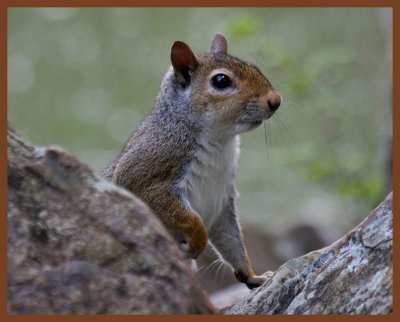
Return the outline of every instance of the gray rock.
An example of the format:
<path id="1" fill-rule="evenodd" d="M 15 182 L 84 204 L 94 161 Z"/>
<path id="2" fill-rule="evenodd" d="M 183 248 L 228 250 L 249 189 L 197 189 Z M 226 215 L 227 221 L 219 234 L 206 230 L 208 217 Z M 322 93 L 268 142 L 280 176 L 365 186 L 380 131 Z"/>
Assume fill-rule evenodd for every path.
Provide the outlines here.
<path id="1" fill-rule="evenodd" d="M 207 296 L 198 285 L 188 265 L 183 259 L 173 239 L 145 204 L 128 192 L 105 181 L 94 174 L 91 169 L 71 155 L 58 148 L 35 148 L 26 143 L 13 131 L 9 129 L 8 136 L 8 314 L 20 314 L 57 313 L 62 314 L 141 313 L 210 313 L 214 310 Z"/>
<path id="2" fill-rule="evenodd" d="M 222 310 L 223 314 L 387 314 L 392 313 L 393 308 L 392 287 L 392 241 L 393 237 L 392 224 L 392 192 L 363 222 L 340 239 L 331 245 L 298 258 L 293 259 L 282 265 L 266 283 L 235 304 Z"/>

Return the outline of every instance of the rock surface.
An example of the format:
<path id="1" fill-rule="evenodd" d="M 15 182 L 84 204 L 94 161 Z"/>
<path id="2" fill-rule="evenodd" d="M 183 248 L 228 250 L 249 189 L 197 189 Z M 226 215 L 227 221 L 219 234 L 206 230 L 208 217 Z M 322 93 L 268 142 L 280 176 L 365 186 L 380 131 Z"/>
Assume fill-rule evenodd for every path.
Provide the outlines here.
<path id="1" fill-rule="evenodd" d="M 289 261 L 280 267 L 268 281 L 235 304 L 222 310 L 223 314 L 388 314 L 393 312 L 392 285 L 392 242 L 393 238 L 392 223 L 392 192 L 364 221 L 332 245 Z"/>
<path id="2" fill-rule="evenodd" d="M 177 314 L 198 313 L 213 313 L 213 308 L 207 296 L 198 285 L 188 265 L 184 261 L 174 241 L 145 204 L 126 191 L 108 183 L 97 176 L 85 165 L 69 154 L 57 148 L 35 148 L 27 144 L 13 131 L 9 129 L 8 136 L 8 314 L 40 314 L 57 313 L 62 314 L 141 313 L 173 313 Z"/>
<path id="3" fill-rule="evenodd" d="M 124 190 L 104 181 L 74 157 L 58 148 L 36 148 L 26 143 L 14 131 L 8 130 L 8 314 L 122 314 L 171 313 L 180 314 L 195 313 L 208 314 L 216 311 L 167 231 L 144 203 Z M 261 287 L 250 292 L 239 288 L 241 296 L 246 295 L 235 304 L 219 311 L 225 314 L 387 314 L 392 312 L 392 193 L 362 223 L 332 245 L 291 260 L 279 267 L 271 278 Z M 219 295 L 214 300 L 222 305 L 224 298 Z M 232 288 L 231 297 L 239 294 Z"/>

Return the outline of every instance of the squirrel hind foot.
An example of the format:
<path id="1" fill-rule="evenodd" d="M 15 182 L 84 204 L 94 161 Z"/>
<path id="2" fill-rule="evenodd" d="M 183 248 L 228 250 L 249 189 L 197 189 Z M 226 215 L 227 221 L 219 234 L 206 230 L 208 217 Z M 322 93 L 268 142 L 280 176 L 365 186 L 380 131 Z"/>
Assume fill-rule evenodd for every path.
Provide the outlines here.
<path id="1" fill-rule="evenodd" d="M 259 287 L 264 284 L 267 280 L 271 278 L 274 273 L 275 272 L 269 271 L 268 271 L 263 274 L 259 276 L 255 275 L 251 276 L 247 276 L 239 272 L 234 274 L 236 278 L 239 282 L 245 283 L 246 285 L 249 289 L 253 289 Z"/>

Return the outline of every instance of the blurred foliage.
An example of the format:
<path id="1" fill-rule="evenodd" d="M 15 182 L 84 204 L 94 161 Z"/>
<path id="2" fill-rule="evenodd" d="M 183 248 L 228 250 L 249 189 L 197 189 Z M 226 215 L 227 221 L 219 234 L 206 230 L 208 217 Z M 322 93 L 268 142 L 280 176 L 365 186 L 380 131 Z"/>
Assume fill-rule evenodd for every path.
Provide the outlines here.
<path id="1" fill-rule="evenodd" d="M 251 14 L 244 13 L 242 14 L 238 14 L 232 17 L 230 21 L 228 21 L 228 27 L 233 36 L 237 38 L 249 37 L 254 35 L 260 29 L 261 23 L 259 22 L 259 18 Z"/>
<path id="2" fill-rule="evenodd" d="M 354 198 L 371 201 L 371 208 L 375 204 L 381 201 L 382 194 L 382 190 L 384 187 L 384 177 L 375 173 L 367 175 L 361 171 L 353 171 L 346 169 L 339 168 L 338 165 L 333 162 L 329 162 L 329 160 L 324 160 L 327 162 L 309 162 L 305 167 L 306 174 L 310 181 L 320 184 L 328 185 L 334 188 L 341 197 L 348 198 Z"/>
<path id="3" fill-rule="evenodd" d="M 361 8 L 321 9 L 240 8 L 150 9 L 143 8 L 93 9 L 14 8 L 8 10 L 8 59 L 8 120 L 32 143 L 40 145 L 58 144 L 77 155 L 97 170 L 102 169 L 115 157 L 130 134 L 152 107 L 162 77 L 169 65 L 169 50 L 174 40 L 184 40 L 196 51 L 208 50 L 213 35 L 219 31 L 227 36 L 229 53 L 257 64 L 283 96 L 283 105 L 267 125 L 242 136 L 242 151 L 238 173 L 239 205 L 242 220 L 273 226 L 306 220 L 318 224 L 345 228 L 351 226 L 368 213 L 383 196 L 384 174 L 385 136 L 391 113 L 390 91 L 392 70 L 390 48 L 391 35 L 381 26 L 389 21 L 382 21 L 380 9 Z"/>

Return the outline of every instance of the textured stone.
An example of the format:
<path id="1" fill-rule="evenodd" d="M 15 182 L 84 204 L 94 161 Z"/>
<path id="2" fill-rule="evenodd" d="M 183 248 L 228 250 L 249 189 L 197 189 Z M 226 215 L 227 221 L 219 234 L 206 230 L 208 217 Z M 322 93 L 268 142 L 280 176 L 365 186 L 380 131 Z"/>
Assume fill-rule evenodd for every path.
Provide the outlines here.
<path id="1" fill-rule="evenodd" d="M 97 314 L 106 313 L 174 313 L 178 314 L 197 313 L 212 313 L 213 309 L 206 294 L 202 291 L 172 238 L 146 205 L 131 194 L 105 181 L 94 174 L 90 168 L 71 155 L 58 148 L 37 148 L 26 144 L 14 131 L 8 130 L 8 313 L 13 314 L 61 313 Z"/>
<path id="2" fill-rule="evenodd" d="M 266 283 L 235 304 L 222 310 L 223 314 L 387 314 L 392 313 L 393 308 L 392 275 L 392 241 L 393 237 L 392 222 L 392 192 L 364 221 L 340 239 L 331 245 L 298 258 L 293 259 L 282 265 Z"/>

